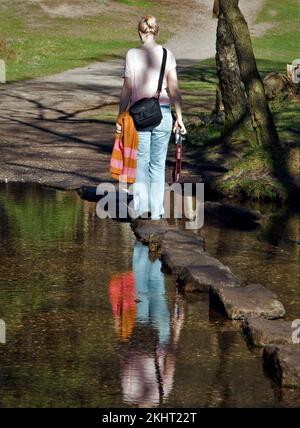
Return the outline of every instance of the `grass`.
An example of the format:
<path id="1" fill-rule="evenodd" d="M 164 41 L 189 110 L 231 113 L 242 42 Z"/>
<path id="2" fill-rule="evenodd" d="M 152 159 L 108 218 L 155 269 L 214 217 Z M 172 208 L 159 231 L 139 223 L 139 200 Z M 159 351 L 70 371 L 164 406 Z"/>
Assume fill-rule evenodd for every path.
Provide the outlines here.
<path id="1" fill-rule="evenodd" d="M 61 36 L 53 36 L 47 40 L 40 40 L 40 38 L 33 35 L 27 38 L 23 43 L 17 42 L 16 44 L 12 44 L 12 48 L 16 53 L 18 59 L 12 63 L 8 63 L 8 81 L 24 80 L 47 75 L 85 65 L 97 61 L 108 59 L 116 55 L 121 55 L 124 50 L 134 46 L 134 42 L 124 42 L 124 40 L 118 39 L 111 41 L 105 41 L 101 47 L 98 41 L 87 38 L 83 39 L 71 40 L 67 37 Z M 49 61 L 49 54 L 51 54 L 51 61 Z"/>
<path id="2" fill-rule="evenodd" d="M 0 55 L 7 63 L 7 78 L 8 82 L 23 80 L 48 75 L 88 64 L 92 62 L 104 60 L 118 56 L 123 56 L 128 48 L 136 46 L 138 42 L 135 23 L 142 15 L 150 11 L 157 11 L 159 5 L 159 15 L 163 24 L 169 20 L 165 1 L 162 6 L 156 1 L 113 1 L 107 2 L 111 6 L 104 9 L 102 13 L 74 18 L 50 15 L 42 9 L 40 4 L 19 0 L 2 0 L 0 6 Z M 171 33 L 163 32 L 161 36 L 162 41 L 168 38 Z M 123 3 L 120 10 L 119 3 Z M 92 0 L 84 3 L 89 4 Z"/>
<path id="3" fill-rule="evenodd" d="M 276 181 L 269 173 L 269 168 L 271 164 L 269 157 L 269 153 L 265 152 L 262 147 L 248 147 L 244 152 L 242 157 L 234 158 L 230 161 L 230 166 L 229 171 L 223 178 L 223 179 L 216 182 L 216 190 L 222 194 L 230 198 L 235 198 L 255 200 L 258 201 L 263 200 L 267 200 L 271 201 L 285 198 L 285 189 L 280 182 Z"/>
<path id="4" fill-rule="evenodd" d="M 199 144 L 208 143 L 216 138 L 220 137 L 220 129 L 210 125 L 203 126 L 203 122 L 206 122 L 210 116 L 215 103 L 216 89 L 218 80 L 217 77 L 216 68 L 214 59 L 210 59 L 201 62 L 200 64 L 190 67 L 179 75 L 180 87 L 183 99 L 183 109 L 185 117 L 189 130 L 187 138 L 187 142 L 194 144 Z"/>
<path id="5" fill-rule="evenodd" d="M 247 141 L 247 137 L 238 138 L 231 141 L 230 148 L 224 146 L 224 142 L 221 136 L 222 126 L 210 123 L 211 113 L 214 107 L 216 84 L 212 75 L 211 66 L 201 64 L 201 68 L 207 67 L 207 74 L 211 76 L 211 83 L 200 79 L 185 83 L 184 78 L 181 84 L 183 90 L 185 106 L 184 110 L 189 132 L 187 142 L 198 146 L 207 161 L 217 160 L 228 167 L 229 171 L 223 178 L 214 184 L 215 190 L 223 196 L 234 198 L 258 200 L 272 200 L 285 199 L 286 195 L 284 187 L 267 173 L 268 168 L 269 155 L 260 148 L 251 146 Z M 280 139 L 287 148 L 289 159 L 290 170 L 293 176 L 299 179 L 299 166 L 300 104 L 299 100 L 291 100 L 278 98 L 268 104 L 274 116 Z M 275 60 L 273 68 L 270 60 L 265 61 L 261 60 L 258 64 L 263 74 L 276 69 L 277 62 Z"/>
<path id="6" fill-rule="evenodd" d="M 287 0 L 283 1 L 277 0 L 267 0 L 257 20 L 258 23 L 269 23 L 274 24 L 272 28 L 268 30 L 264 36 L 259 38 L 254 39 L 253 43 L 256 55 L 259 58 L 269 59 L 279 61 L 285 66 L 277 70 L 281 72 L 286 72 L 285 64 L 290 62 L 294 59 L 298 58 L 300 54 L 299 50 L 300 28 L 300 0 Z"/>

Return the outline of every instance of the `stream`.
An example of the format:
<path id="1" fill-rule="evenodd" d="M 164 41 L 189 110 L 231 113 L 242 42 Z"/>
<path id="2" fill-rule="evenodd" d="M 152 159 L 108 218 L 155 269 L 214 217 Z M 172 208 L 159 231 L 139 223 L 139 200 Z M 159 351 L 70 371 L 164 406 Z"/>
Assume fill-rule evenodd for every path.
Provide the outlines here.
<path id="1" fill-rule="evenodd" d="M 162 273 L 160 260 L 149 257 L 147 247 L 136 241 L 129 223 L 97 218 L 95 204 L 81 200 L 76 192 L 64 192 L 29 184 L 1 184 L 0 190 L 0 407 L 261 407 L 284 407 L 299 406 L 300 400 L 299 390 L 280 388 L 264 373 L 260 350 L 251 349 L 242 337 L 238 323 L 229 321 L 209 308 L 207 293 L 179 294 L 172 278 Z M 212 224 L 205 226 L 206 250 L 225 264 L 246 283 L 259 283 L 276 292 L 287 310 L 287 320 L 300 319 L 300 219 L 299 214 L 275 213 L 258 230 L 244 231 Z"/>

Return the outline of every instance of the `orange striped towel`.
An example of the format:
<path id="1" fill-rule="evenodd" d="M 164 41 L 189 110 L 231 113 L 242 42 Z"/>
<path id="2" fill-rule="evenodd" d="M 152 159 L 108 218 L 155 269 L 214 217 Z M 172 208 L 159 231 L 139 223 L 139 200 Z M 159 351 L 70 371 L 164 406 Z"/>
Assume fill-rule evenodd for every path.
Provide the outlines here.
<path id="1" fill-rule="evenodd" d="M 120 181 L 134 184 L 136 176 L 137 153 L 138 145 L 138 135 L 133 120 L 128 111 L 127 111 L 120 114 L 117 121 L 122 127 L 122 133 L 115 133 L 115 140 L 110 163 L 110 173 L 112 177 Z"/>

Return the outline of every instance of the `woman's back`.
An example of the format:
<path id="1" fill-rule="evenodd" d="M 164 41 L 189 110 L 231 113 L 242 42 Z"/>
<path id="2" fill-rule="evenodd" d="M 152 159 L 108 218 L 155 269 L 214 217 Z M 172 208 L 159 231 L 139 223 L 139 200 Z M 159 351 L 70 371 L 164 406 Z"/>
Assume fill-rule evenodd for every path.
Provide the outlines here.
<path id="1" fill-rule="evenodd" d="M 157 89 L 159 77 L 163 54 L 163 49 L 161 45 L 157 45 L 153 48 L 143 47 L 135 48 L 131 49 L 127 52 L 125 64 L 124 77 L 129 77 L 131 82 L 132 89 L 131 104 L 143 98 L 149 98 L 155 96 Z M 160 104 L 165 105 L 169 105 L 170 101 L 167 92 L 167 77 L 168 73 L 171 69 L 176 68 L 176 61 L 172 52 L 167 49 L 167 59 L 166 66 L 160 98 Z"/>

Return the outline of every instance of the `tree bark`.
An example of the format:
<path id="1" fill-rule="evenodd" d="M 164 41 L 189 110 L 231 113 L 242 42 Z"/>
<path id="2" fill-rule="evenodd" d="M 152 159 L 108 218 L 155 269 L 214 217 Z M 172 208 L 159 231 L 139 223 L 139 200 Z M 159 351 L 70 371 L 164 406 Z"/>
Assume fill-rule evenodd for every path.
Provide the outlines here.
<path id="1" fill-rule="evenodd" d="M 224 126 L 225 124 L 225 111 L 223 102 L 222 97 L 222 95 L 219 83 L 216 89 L 216 96 L 215 107 L 212 113 L 211 122 L 212 123 L 214 123 L 219 124 Z"/>
<path id="2" fill-rule="evenodd" d="M 217 71 L 219 79 L 219 84 L 225 111 L 225 132 L 239 127 L 243 127 L 245 120 L 248 116 L 247 100 L 244 87 L 242 83 L 237 56 L 235 50 L 234 41 L 228 24 L 222 13 L 219 15 L 217 31 L 216 58 Z"/>

